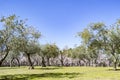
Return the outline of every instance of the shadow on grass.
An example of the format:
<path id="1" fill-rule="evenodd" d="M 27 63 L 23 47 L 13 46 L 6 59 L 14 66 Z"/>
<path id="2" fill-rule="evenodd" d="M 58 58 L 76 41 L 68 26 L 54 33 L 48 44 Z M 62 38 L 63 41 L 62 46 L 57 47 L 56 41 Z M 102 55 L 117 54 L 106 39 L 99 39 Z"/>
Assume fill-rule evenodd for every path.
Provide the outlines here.
<path id="1" fill-rule="evenodd" d="M 43 67 L 41 68 L 35 68 L 37 69 L 48 70 L 53 70 L 63 68 L 61 67 Z"/>
<path id="2" fill-rule="evenodd" d="M 0 80 L 28 80 L 36 78 L 40 78 L 38 79 L 43 78 L 49 78 L 47 79 L 52 78 L 65 78 L 66 77 L 72 79 L 70 78 L 74 78 L 78 76 L 79 75 L 83 76 L 82 75 L 84 74 L 80 73 L 44 73 L 42 74 L 24 74 L 20 75 L 22 74 L 18 75 L 10 75 L 0 76 Z"/>
<path id="3" fill-rule="evenodd" d="M 0 67 L 0 70 L 7 69 L 19 69 L 21 67 Z"/>
<path id="4" fill-rule="evenodd" d="M 115 69 L 117 70 L 112 69 L 108 69 L 108 71 L 120 71 L 120 69 Z"/>

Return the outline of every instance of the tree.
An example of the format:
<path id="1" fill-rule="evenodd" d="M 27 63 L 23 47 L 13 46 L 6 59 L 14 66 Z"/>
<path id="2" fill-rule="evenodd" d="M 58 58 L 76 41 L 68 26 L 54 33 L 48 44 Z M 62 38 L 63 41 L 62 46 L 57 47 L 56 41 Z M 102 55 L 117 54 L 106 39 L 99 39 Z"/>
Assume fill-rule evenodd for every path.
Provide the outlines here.
<path id="1" fill-rule="evenodd" d="M 106 52 L 104 53 L 110 53 L 112 55 L 114 64 L 113 63 L 114 69 L 115 70 L 117 70 L 117 64 L 119 60 L 119 55 L 120 51 L 119 53 L 120 43 L 120 36 L 119 38 L 120 33 L 119 20 L 118 22 L 112 25 L 111 25 L 110 29 L 108 26 L 106 30 L 106 26 L 105 25 L 101 23 L 102 24 L 98 23 L 100 24 L 97 23 L 92 26 L 92 29 L 97 32 L 94 33 L 95 34 L 96 33 L 94 41 L 95 40 L 97 40 L 96 45 L 95 43 L 96 46 L 94 48 L 96 47 L 101 50 L 104 51 Z"/>
<path id="2" fill-rule="evenodd" d="M 61 64 L 61 66 L 64 66 L 64 60 L 67 54 L 65 49 L 61 50 L 60 50 L 59 54 L 60 52 L 60 59 L 59 57 Z"/>
<path id="3" fill-rule="evenodd" d="M 75 58 L 79 59 L 78 63 L 79 61 L 79 66 L 83 65 L 81 63 L 82 60 L 86 65 L 86 67 L 89 60 L 89 57 L 87 53 L 86 47 L 82 45 L 79 46 L 73 49 L 73 56 L 72 54 L 73 58 Z"/>
<path id="4" fill-rule="evenodd" d="M 86 64 L 87 65 L 86 59 L 88 62 L 89 60 L 89 66 L 90 64 L 90 57 L 91 53 L 90 55 L 91 51 L 89 50 L 89 46 L 91 43 L 92 38 L 93 40 L 93 34 L 90 28 L 86 28 L 88 29 L 85 29 L 81 32 L 78 33 L 78 36 L 81 37 L 82 41 L 82 42 L 81 46 L 75 51 L 79 51 L 78 54 L 79 52 L 78 56 L 79 54 L 79 59 L 84 61 Z M 80 63 L 82 61 L 79 61 L 79 65 Z"/>
<path id="5" fill-rule="evenodd" d="M 106 27 L 106 25 L 102 23 L 93 23 L 89 25 L 90 27 L 90 28 L 86 30 L 86 28 L 80 35 L 83 41 L 86 45 L 87 48 L 91 50 L 89 51 L 92 51 L 92 55 L 91 58 L 96 58 L 97 60 L 98 54 L 99 53 L 101 52 L 99 51 L 104 51 L 104 53 L 110 53 L 112 55 L 114 64 L 113 63 L 114 69 L 115 70 L 117 70 L 117 64 L 119 60 L 120 46 L 120 36 L 119 38 L 120 32 L 120 24 L 119 26 L 120 22 L 119 24 L 120 21 L 118 21 L 118 22 L 112 25 L 110 26 L 112 27 Z"/>
<path id="6" fill-rule="evenodd" d="M 4 24 L 1 29 L 0 32 L 0 49 L 2 50 L 0 50 L 2 54 L 4 53 L 3 57 L 0 61 L 0 67 L 2 63 L 8 55 L 10 51 L 17 51 L 26 53 L 28 57 L 28 60 L 31 66 L 30 55 L 31 54 L 35 53 L 35 51 L 37 48 L 36 46 L 38 39 L 41 35 L 38 31 L 36 31 L 33 27 L 26 25 L 26 21 L 22 20 L 19 20 L 18 17 L 17 17 L 14 15 L 7 17 L 2 17 L 2 19 L 0 21 Z"/>
<path id="7" fill-rule="evenodd" d="M 36 53 L 40 52 L 40 48 L 38 42 L 38 40 L 41 35 L 42 34 L 37 31 L 32 27 L 27 26 L 24 24 L 20 25 L 23 27 L 21 28 L 20 29 L 21 34 L 20 37 L 19 35 L 20 39 L 18 37 L 18 40 L 21 40 L 22 43 L 18 44 L 22 47 L 17 48 L 22 52 L 25 53 L 28 59 L 29 65 L 30 66 L 29 69 L 34 69 L 33 64 L 30 57 L 31 55 Z"/>
<path id="8" fill-rule="evenodd" d="M 47 64 L 49 67 L 50 63 L 49 60 L 50 58 L 54 58 L 59 55 L 59 48 L 54 44 L 47 44 L 43 46 L 42 49 L 41 55 L 42 57 L 42 62 L 43 60 L 42 65 L 43 63 L 45 67 L 44 58 L 48 59 L 47 60 Z"/>
<path id="9" fill-rule="evenodd" d="M 40 56 L 41 56 L 42 59 L 41 64 L 42 67 L 46 67 L 45 60 L 46 51 L 45 50 L 45 45 L 40 45 L 42 46 L 39 46 L 41 50 L 40 51 L 38 54 Z"/>
<path id="10" fill-rule="evenodd" d="M 106 46 L 105 45 L 106 38 L 105 33 L 107 32 L 105 27 L 106 27 L 104 23 L 99 22 L 97 23 L 91 23 L 86 30 L 85 28 L 84 31 L 79 33 L 78 32 L 78 37 L 79 35 L 82 39 L 82 43 L 83 41 L 82 46 L 83 44 L 86 48 L 86 52 L 88 56 L 89 54 L 88 58 L 90 64 L 90 61 L 94 61 L 96 65 L 97 63 L 97 59 L 99 54 L 102 49 L 103 46 L 102 45 Z"/>
<path id="11" fill-rule="evenodd" d="M 107 37 L 107 42 L 106 40 L 107 44 L 107 48 L 106 51 L 108 51 L 109 50 L 113 58 L 114 66 L 114 70 L 117 70 L 117 65 L 119 60 L 120 54 L 120 35 L 119 37 L 120 33 L 120 28 L 119 27 L 115 27 L 114 25 L 114 27 L 108 30 Z"/>
<path id="12" fill-rule="evenodd" d="M 11 45 L 13 38 L 14 37 L 17 35 L 15 34 L 19 32 L 17 32 L 18 25 L 18 21 L 16 20 L 16 16 L 14 15 L 12 15 L 8 17 L 3 17 L 0 19 L 0 23 L 1 22 L 4 24 L 0 26 L 2 26 L 0 29 L 0 53 L 3 54 L 1 59 L 0 62 L 0 66 L 1 66 L 3 62 L 6 58 L 8 55 L 11 49 L 12 50 L 14 46 L 15 45 Z"/>
<path id="13" fill-rule="evenodd" d="M 32 64 L 31 57 L 29 57 L 33 54 L 37 53 L 41 50 L 40 49 L 37 44 L 38 43 L 32 42 L 29 43 L 25 46 L 26 50 L 25 48 L 24 52 L 27 56 L 30 68 L 29 66 L 29 69 L 34 69 L 33 62 Z"/>

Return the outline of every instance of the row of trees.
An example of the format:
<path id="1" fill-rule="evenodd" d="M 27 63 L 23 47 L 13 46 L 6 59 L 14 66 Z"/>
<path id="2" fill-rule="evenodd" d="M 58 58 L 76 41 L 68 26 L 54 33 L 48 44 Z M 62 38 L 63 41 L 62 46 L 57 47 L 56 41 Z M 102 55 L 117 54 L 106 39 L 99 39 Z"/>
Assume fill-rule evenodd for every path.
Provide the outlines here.
<path id="1" fill-rule="evenodd" d="M 62 50 L 59 49 L 56 44 L 49 44 L 41 45 L 39 42 L 39 38 L 41 37 L 41 33 L 39 31 L 35 30 L 33 26 L 26 25 L 26 21 L 24 20 L 20 20 L 19 17 L 15 16 L 16 15 L 12 15 L 8 17 L 2 17 L 0 20 L 1 24 L 0 33 L 0 66 L 14 66 L 18 65 L 18 66 L 22 65 L 26 66 L 29 65 L 30 67 L 28 68 L 33 69 L 34 69 L 34 65 L 40 65 L 44 67 L 52 65 L 57 66 L 114 66 L 115 71 L 116 70 L 119 63 L 120 43 L 120 21 L 119 19 L 116 23 L 109 26 L 107 26 L 103 23 L 92 23 L 86 28 L 81 32 L 78 33 L 78 37 L 80 37 L 82 41 L 82 43 L 78 46 L 74 48 L 66 48 Z"/>
<path id="2" fill-rule="evenodd" d="M 90 54 L 92 55 L 88 55 L 92 57 L 92 59 L 96 59 L 94 61 L 96 62 L 96 60 L 99 56 L 98 54 L 104 55 L 105 53 L 107 57 L 107 59 L 109 62 L 113 62 L 114 70 L 117 70 L 117 66 L 119 62 L 120 50 L 120 21 L 119 19 L 116 23 L 109 26 L 107 26 L 103 23 L 94 23 L 90 24 L 88 28 L 86 29 L 84 29 L 84 31 L 80 33 L 78 33 L 81 38 L 82 38 L 83 44 L 86 50 L 85 50 L 86 52 L 84 53 Z"/>

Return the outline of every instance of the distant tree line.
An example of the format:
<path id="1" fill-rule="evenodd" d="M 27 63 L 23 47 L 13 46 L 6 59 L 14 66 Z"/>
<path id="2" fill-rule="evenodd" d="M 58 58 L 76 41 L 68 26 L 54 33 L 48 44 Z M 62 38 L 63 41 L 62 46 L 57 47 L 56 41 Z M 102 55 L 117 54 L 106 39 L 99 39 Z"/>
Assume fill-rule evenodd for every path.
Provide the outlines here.
<path id="1" fill-rule="evenodd" d="M 40 66 L 44 67 L 49 66 L 96 66 L 94 67 L 101 66 L 105 67 L 108 66 L 113 66 L 115 71 L 120 64 L 119 60 L 120 58 L 120 20 L 109 26 L 105 25 L 105 24 L 100 22 L 96 23 L 92 23 L 87 26 L 82 32 L 78 32 L 77 34 L 80 39 L 82 40 L 80 45 L 73 48 L 67 48 L 67 47 L 62 50 L 61 51 L 55 43 L 51 44 L 47 44 L 43 45 L 39 43 L 39 40 L 41 36 L 41 33 L 38 31 L 32 26 L 30 26 L 26 24 L 26 20 L 21 20 L 16 15 L 12 15 L 7 17 L 2 17 L 0 20 L 0 45 L 0 66 L 8 66 L 12 67 L 16 66 L 20 67 L 21 66 L 29 66 L 29 69 L 34 69 L 34 66 Z"/>

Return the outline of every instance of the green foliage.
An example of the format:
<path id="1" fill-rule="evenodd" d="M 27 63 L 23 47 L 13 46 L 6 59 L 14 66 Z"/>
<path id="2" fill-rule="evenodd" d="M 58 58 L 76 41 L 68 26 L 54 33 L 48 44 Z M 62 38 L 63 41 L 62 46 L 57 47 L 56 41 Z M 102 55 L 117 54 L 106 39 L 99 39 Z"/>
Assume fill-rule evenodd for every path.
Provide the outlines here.
<path id="1" fill-rule="evenodd" d="M 73 49 L 72 57 L 74 58 L 77 58 L 81 60 L 85 59 L 87 55 L 86 52 L 86 48 L 83 46 L 79 46 Z"/>
<path id="2" fill-rule="evenodd" d="M 83 32 L 79 32 L 78 35 L 79 36 L 82 38 L 84 43 L 87 44 L 88 44 L 89 40 L 92 38 L 92 34 L 91 33 L 88 29 L 84 29 L 84 31 Z"/>
<path id="3" fill-rule="evenodd" d="M 43 45 L 41 48 L 42 52 L 41 51 L 41 56 L 48 57 L 49 58 L 53 57 L 53 58 L 59 55 L 59 48 L 54 44 L 45 44 L 47 45 Z"/>
<path id="4" fill-rule="evenodd" d="M 92 23 L 89 25 L 92 30 L 99 30 L 103 28 L 104 28 L 105 24 L 101 22 L 97 22 L 99 23 Z"/>
<path id="5" fill-rule="evenodd" d="M 36 39 L 37 39 L 42 35 L 32 27 L 27 26 L 25 23 L 25 21 L 17 19 L 19 18 L 15 16 L 17 15 L 12 15 L 8 17 L 2 17 L 2 19 L 0 20 L 3 24 L 3 25 L 0 31 L 0 36 L 1 40 L 0 38 L 1 49 L 3 45 L 4 45 L 8 46 L 10 50 L 18 50 L 22 51 L 23 48 L 24 50 L 31 41 L 32 43 L 36 41 Z"/>

